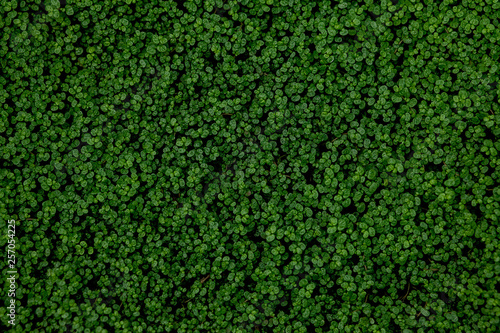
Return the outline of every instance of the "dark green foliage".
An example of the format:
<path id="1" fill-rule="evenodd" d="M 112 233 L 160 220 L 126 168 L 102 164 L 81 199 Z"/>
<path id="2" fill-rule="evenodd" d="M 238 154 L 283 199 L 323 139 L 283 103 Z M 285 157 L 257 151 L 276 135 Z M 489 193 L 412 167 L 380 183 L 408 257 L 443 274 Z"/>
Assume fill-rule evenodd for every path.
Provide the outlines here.
<path id="1" fill-rule="evenodd" d="M 0 307 L 3 329 L 18 332 L 487 332 L 497 332 L 500 326 L 500 181 L 500 110 L 499 105 L 500 1 L 299 1 L 295 0 L 121 1 L 4 1 L 0 7 L 0 213 L 2 221 L 17 219 L 18 326 L 7 326 L 6 306 Z M 6 260 L 1 260 L 0 269 L 6 271 Z"/>

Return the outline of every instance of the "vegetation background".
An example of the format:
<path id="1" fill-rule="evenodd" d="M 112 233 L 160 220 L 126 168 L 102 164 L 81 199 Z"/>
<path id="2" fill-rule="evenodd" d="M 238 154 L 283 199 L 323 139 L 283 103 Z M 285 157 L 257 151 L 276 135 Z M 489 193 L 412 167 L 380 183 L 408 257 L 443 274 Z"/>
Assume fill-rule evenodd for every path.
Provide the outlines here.
<path id="1" fill-rule="evenodd" d="M 3 0 L 0 7 L 0 211 L 3 231 L 8 219 L 16 219 L 17 325 L 9 326 L 6 306 L 0 307 L 1 331 L 19 332 L 498 332 L 500 323 L 499 176 L 500 125 L 499 95 L 500 3 L 496 0 L 470 1 L 397 0 L 391 1 L 206 0 L 185 1 Z M 0 237 L 0 247 L 6 248 L 8 237 Z M 0 271 L 6 271 L 7 260 L 0 260 Z"/>

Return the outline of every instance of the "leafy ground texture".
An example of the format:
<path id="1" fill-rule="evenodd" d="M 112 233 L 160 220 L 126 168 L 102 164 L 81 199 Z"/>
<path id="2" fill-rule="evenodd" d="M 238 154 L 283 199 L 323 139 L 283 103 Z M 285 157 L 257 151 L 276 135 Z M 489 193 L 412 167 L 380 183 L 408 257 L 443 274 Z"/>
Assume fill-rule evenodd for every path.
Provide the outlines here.
<path id="1" fill-rule="evenodd" d="M 390 1 L 218 0 L 195 1 L 119 0 L 4 0 L 0 6 L 0 193 L 2 272 L 7 272 L 7 220 L 16 219 L 16 326 L 8 324 L 7 273 L 2 273 L 1 331 L 18 332 L 428 332 L 498 332 L 500 325 L 500 109 L 498 101 L 500 92 L 500 2 L 496 0 L 471 1 L 397 0 Z"/>

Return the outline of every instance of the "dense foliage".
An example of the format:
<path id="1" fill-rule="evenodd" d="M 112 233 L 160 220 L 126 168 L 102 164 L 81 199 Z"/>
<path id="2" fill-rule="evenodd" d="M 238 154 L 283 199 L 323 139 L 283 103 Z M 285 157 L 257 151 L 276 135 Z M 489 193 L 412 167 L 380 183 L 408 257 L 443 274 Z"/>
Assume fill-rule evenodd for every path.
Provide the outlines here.
<path id="1" fill-rule="evenodd" d="M 220 0 L 170 1 L 128 0 L 2 1 L 0 8 L 0 220 L 17 219 L 18 265 L 17 326 L 8 326 L 5 305 L 0 308 L 3 331 L 28 332 L 422 332 L 496 332 L 500 325 L 500 206 L 500 110 L 499 106 L 500 4 L 497 0 L 469 1 L 397 0 L 391 1 Z M 5 249 L 6 237 L 1 236 L 0 246 Z"/>

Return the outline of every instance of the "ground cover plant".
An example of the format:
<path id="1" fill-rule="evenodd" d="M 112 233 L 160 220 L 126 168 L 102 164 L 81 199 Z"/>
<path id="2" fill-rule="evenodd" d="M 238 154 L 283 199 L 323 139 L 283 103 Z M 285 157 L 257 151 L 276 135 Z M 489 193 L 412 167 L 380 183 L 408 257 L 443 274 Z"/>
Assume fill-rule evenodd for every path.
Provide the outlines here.
<path id="1" fill-rule="evenodd" d="M 212 0 L 202 1 L 90 0 L 4 1 L 0 5 L 0 215 L 4 231 L 8 220 L 16 219 L 17 314 L 15 327 L 8 323 L 7 294 L 0 310 L 2 332 L 498 332 L 500 325 L 500 265 L 499 234 L 500 110 L 499 106 L 500 4 L 497 0 L 469 1 L 398 0 L 388 1 Z M 1 248 L 8 247 L 7 231 L 0 238 Z M 1 272 L 7 271 L 7 260 L 0 260 Z"/>

